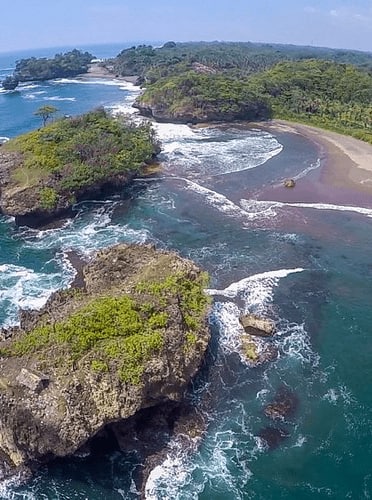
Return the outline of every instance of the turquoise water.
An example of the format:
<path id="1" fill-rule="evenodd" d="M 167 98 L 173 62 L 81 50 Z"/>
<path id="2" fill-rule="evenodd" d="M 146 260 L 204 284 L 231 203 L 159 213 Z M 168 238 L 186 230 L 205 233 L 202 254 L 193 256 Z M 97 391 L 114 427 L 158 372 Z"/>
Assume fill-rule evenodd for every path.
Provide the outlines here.
<path id="1" fill-rule="evenodd" d="M 355 201 L 353 211 L 335 203 L 331 206 L 300 199 L 291 205 L 271 200 L 285 177 L 297 177 L 299 185 L 321 169 L 317 150 L 306 139 L 286 133 L 271 134 L 258 130 L 235 126 L 219 128 L 191 129 L 185 125 L 156 125 L 163 147 L 161 158 L 164 172 L 151 181 L 137 180 L 131 188 L 105 201 L 85 202 L 76 207 L 76 218 L 58 229 L 39 231 L 15 227 L 10 218 L 0 218 L 0 320 L 3 325 L 17 322 L 17 307 L 40 307 L 52 291 L 69 283 L 74 275 L 65 254 L 70 248 L 88 254 L 96 249 L 119 242 L 155 242 L 159 247 L 175 249 L 210 271 L 214 304 L 210 320 L 213 337 L 207 368 L 201 374 L 190 397 L 208 419 L 208 429 L 196 452 L 189 454 L 176 439 L 170 443 L 168 458 L 152 471 L 146 486 L 146 499 L 207 500 L 341 498 L 370 498 L 372 487 L 371 383 L 372 265 L 372 200 Z M 0 498 L 49 499 L 133 499 L 139 497 L 133 480 L 138 457 L 117 452 L 83 458 L 76 457 L 49 465 L 25 486 L 5 483 L 0 487 Z M 137 89 L 119 82 L 78 83 L 74 81 L 61 81 L 23 89 L 11 95 L 0 92 L 1 136 L 9 137 L 38 125 L 31 112 L 52 97 L 59 97 L 58 106 L 63 114 L 79 113 L 101 104 L 116 110 L 128 110 Z M 280 352 L 277 360 L 252 368 L 239 355 L 240 329 L 238 319 L 241 310 L 269 315 L 277 321 L 278 331 L 271 344 Z M 282 421 L 273 421 L 264 415 L 264 408 L 278 393 L 290 395 L 294 411 Z"/>

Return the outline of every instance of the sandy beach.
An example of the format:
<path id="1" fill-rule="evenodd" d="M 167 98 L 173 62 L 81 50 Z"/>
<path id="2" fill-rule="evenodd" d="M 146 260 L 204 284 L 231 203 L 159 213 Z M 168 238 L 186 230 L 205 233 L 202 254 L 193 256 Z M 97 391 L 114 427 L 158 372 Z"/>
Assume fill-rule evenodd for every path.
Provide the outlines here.
<path id="1" fill-rule="evenodd" d="M 113 79 L 121 81 L 130 82 L 128 83 L 136 84 L 137 80 L 138 80 L 138 76 L 129 76 L 121 77 L 123 76 L 118 76 L 111 72 L 106 68 L 96 63 L 89 65 L 88 72 L 83 74 L 79 75 L 79 78 L 83 80 L 86 79 L 90 79 L 94 78 L 101 79 Z"/>
<path id="2" fill-rule="evenodd" d="M 311 126 L 282 120 L 272 120 L 268 125 L 263 128 L 273 132 L 278 131 L 294 133 L 300 134 L 315 143 L 319 148 L 322 165 L 322 169 L 319 181 L 323 184 L 339 188 L 356 190 L 364 192 L 372 193 L 372 145 L 354 138 Z"/>

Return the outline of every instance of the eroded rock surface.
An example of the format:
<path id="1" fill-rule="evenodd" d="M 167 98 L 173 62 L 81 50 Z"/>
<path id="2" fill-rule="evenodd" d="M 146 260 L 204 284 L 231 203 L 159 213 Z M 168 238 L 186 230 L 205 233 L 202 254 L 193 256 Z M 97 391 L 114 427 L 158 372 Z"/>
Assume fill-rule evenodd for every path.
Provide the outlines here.
<path id="1" fill-rule="evenodd" d="M 119 423 L 140 411 L 162 404 L 182 401 L 187 387 L 203 361 L 210 335 L 207 323 L 208 301 L 203 292 L 205 277 L 192 262 L 181 258 L 176 253 L 157 251 L 151 246 L 121 245 L 99 252 L 94 260 L 83 268 L 85 288 L 54 293 L 42 310 L 23 315 L 20 327 L 8 332 L 7 339 L 0 343 L 0 456 L 4 475 L 27 468 L 31 469 L 56 457 L 71 455 L 109 424 Z M 193 310 L 188 305 L 188 293 L 200 302 Z M 100 320 L 108 314 L 111 319 L 101 329 Z M 130 309 L 123 309 L 122 301 L 131 303 Z M 133 323 L 133 331 L 126 331 L 129 323 Z M 140 331 L 136 326 L 139 321 L 142 326 Z"/>
<path id="2" fill-rule="evenodd" d="M 262 337 L 268 336 L 272 336 L 275 332 L 275 324 L 272 320 L 260 317 L 256 315 L 252 314 L 248 314 L 240 316 L 239 320 L 247 334 L 251 335 L 264 336 Z"/>

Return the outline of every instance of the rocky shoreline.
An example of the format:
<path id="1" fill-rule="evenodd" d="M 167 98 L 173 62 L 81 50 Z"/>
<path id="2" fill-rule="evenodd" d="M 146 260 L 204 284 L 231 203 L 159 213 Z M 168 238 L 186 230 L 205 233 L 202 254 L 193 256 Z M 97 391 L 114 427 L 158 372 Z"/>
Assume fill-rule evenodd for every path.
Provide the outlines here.
<path id="1" fill-rule="evenodd" d="M 108 433 L 120 449 L 129 449 L 133 443 L 133 427 L 140 428 L 134 422 L 142 421 L 145 412 L 151 425 L 141 430 L 143 442 L 137 449 L 144 459 L 159 453 L 174 432 L 179 416 L 189 414 L 192 421 L 193 410 L 187 411 L 183 401 L 189 384 L 202 365 L 210 337 L 207 321 L 208 301 L 204 293 L 203 274 L 191 261 L 180 258 L 176 253 L 159 251 L 152 246 L 120 245 L 102 251 L 82 269 L 85 289 L 72 288 L 54 293 L 40 311 L 22 312 L 19 326 L 3 333 L 3 340 L 0 344 L 0 410 L 2 415 L 0 425 L 0 466 L 2 479 L 19 472 L 26 477 L 39 466 L 59 457 L 68 457 L 83 449 L 100 446 L 96 438 Z M 188 293 L 196 293 L 200 302 L 192 320 L 186 315 L 192 308 L 187 306 Z M 149 432 L 157 427 L 160 434 L 169 436 L 158 450 Z M 147 348 L 140 338 L 152 338 L 161 339 Z M 93 319 L 90 329 L 81 325 L 83 332 L 79 333 L 80 322 L 88 321 L 90 315 Z M 107 313 L 111 315 L 112 324 L 117 326 L 107 334 Z M 131 309 L 121 307 L 123 299 L 126 305 L 129 299 L 135 304 Z M 134 326 L 132 333 L 123 331 L 131 320 Z M 109 299 L 116 301 L 112 311 L 107 311 Z M 76 340 L 88 342 L 80 352 Z M 104 327 L 96 326 L 102 316 L 105 323 Z M 137 360 L 132 367 L 132 356 Z M 139 332 L 136 325 L 142 321 Z"/>

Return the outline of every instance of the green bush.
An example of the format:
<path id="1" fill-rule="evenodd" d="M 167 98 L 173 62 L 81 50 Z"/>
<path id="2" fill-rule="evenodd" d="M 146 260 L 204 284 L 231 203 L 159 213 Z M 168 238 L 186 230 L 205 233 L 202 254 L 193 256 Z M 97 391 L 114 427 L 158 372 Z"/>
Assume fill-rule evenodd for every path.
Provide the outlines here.
<path id="1" fill-rule="evenodd" d="M 45 187 L 41 189 L 40 190 L 39 194 L 40 198 L 40 206 L 45 209 L 47 210 L 51 210 L 55 208 L 57 204 L 58 200 L 58 195 L 54 188 Z"/>

